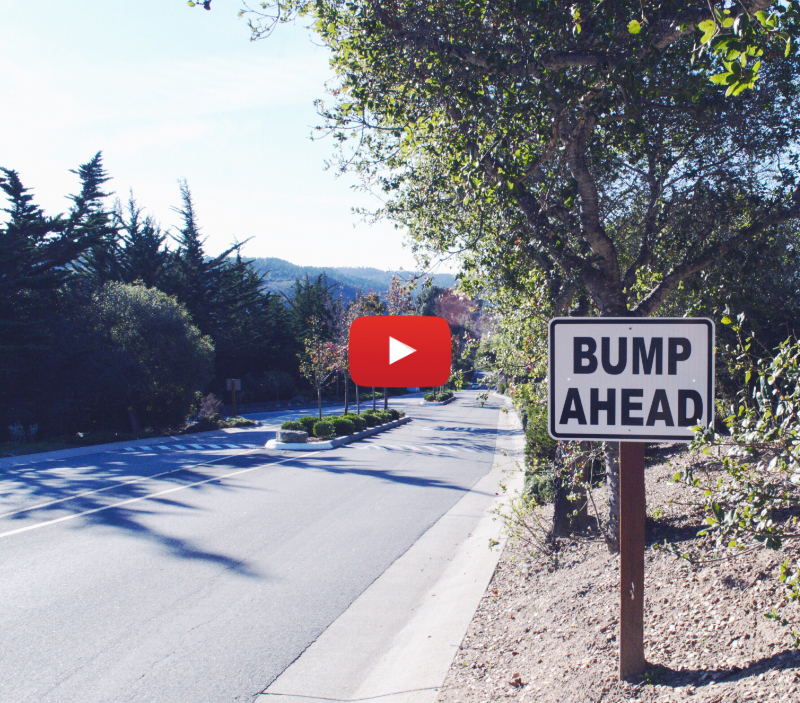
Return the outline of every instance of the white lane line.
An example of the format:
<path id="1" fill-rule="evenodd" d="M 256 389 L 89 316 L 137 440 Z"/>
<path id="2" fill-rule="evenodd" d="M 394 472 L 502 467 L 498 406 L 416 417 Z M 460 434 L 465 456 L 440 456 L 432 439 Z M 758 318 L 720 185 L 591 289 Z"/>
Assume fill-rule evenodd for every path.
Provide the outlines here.
<path id="1" fill-rule="evenodd" d="M 168 446 L 164 445 L 155 445 L 154 444 L 155 448 L 161 449 L 163 451 L 168 451 L 170 450 Z"/>
<path id="2" fill-rule="evenodd" d="M 229 478 L 251 472 L 267 466 L 272 466 L 295 460 L 299 457 L 290 457 L 280 461 L 240 470 L 216 477 L 212 477 L 204 480 L 182 485 L 109 505 L 58 518 L 41 523 L 20 528 L 0 534 L 0 538 L 15 535 L 50 525 L 78 518 L 84 516 L 127 505 L 151 498 L 157 497 L 200 485 Z M 307 458 L 321 453 L 320 449 L 301 458 Z"/>
<path id="3" fill-rule="evenodd" d="M 219 449 L 224 448 L 218 445 L 217 445 L 210 444 L 205 446 L 208 448 L 215 449 Z"/>
<path id="4" fill-rule="evenodd" d="M 4 518 L 10 516 L 22 513 L 34 511 L 49 506 L 94 494 L 154 479 L 180 471 L 186 471 L 230 458 L 231 454 L 209 460 L 176 468 L 170 470 L 147 476 L 141 476 L 125 481 L 119 481 L 103 488 L 89 490 L 81 492 L 65 497 L 38 504 L 22 509 L 0 514 L 0 518 Z"/>
<path id="5" fill-rule="evenodd" d="M 136 447 L 125 447 L 124 450 L 127 451 L 137 451 L 138 448 Z"/>
<path id="6" fill-rule="evenodd" d="M 437 454 L 441 453 L 440 449 L 436 447 L 434 447 L 430 445 L 425 445 L 425 449 Z"/>
<path id="7" fill-rule="evenodd" d="M 416 452 L 421 452 L 422 450 L 421 448 L 413 445 L 406 445 L 405 448 L 411 451 Z"/>
<path id="8" fill-rule="evenodd" d="M 187 446 L 177 444 L 173 444 L 172 447 L 176 449 L 186 450 L 187 448 Z"/>
<path id="9" fill-rule="evenodd" d="M 204 449 L 204 445 L 197 444 L 193 444 L 188 446 L 195 449 L 200 450 Z"/>
<path id="10" fill-rule="evenodd" d="M 445 446 L 441 446 L 441 450 L 453 453 L 453 454 L 457 454 L 458 450 L 451 447 Z"/>
<path id="11" fill-rule="evenodd" d="M 223 445 L 223 446 L 229 448 L 237 448 L 242 445 L 239 445 L 235 444 L 228 443 Z"/>
<path id="12" fill-rule="evenodd" d="M 401 450 L 404 448 L 402 447 L 397 445 L 389 444 L 385 444 L 384 447 L 395 450 Z"/>

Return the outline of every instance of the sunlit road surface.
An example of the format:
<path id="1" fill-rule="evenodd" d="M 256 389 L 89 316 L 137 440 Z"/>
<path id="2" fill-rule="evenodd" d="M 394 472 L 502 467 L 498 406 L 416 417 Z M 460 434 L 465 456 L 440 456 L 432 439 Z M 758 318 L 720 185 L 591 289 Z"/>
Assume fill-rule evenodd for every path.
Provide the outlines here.
<path id="1" fill-rule="evenodd" d="M 458 401 L 442 407 L 418 406 L 418 400 L 390 401 L 415 419 L 411 423 L 339 449 L 299 455 L 262 449 L 274 426 L 229 435 L 217 442 L 191 438 L 151 447 L 132 447 L 0 470 L 0 702 L 157 701 L 166 703 L 252 701 L 341 613 L 492 467 L 499 407 L 496 399 L 479 408 L 474 391 L 460 393 Z"/>

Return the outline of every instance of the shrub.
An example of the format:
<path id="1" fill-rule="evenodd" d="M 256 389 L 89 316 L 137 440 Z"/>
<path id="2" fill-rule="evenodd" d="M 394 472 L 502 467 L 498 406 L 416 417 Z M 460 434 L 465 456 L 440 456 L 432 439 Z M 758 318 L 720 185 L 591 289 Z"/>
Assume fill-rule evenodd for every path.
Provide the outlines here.
<path id="1" fill-rule="evenodd" d="M 353 434 L 355 430 L 353 422 L 349 418 L 343 417 L 334 417 L 332 424 L 337 436 Z"/>
<path id="2" fill-rule="evenodd" d="M 400 414 L 399 411 L 391 407 L 388 411 L 389 416 L 392 421 L 396 420 L 400 418 Z"/>
<path id="3" fill-rule="evenodd" d="M 362 416 L 366 423 L 367 427 L 371 428 L 376 426 L 381 422 L 375 413 L 374 415 L 371 411 L 369 412 L 365 412 Z"/>
<path id="4" fill-rule="evenodd" d="M 399 417 L 401 418 L 406 416 L 405 412 L 403 410 L 399 410 L 398 413 Z"/>
<path id="5" fill-rule="evenodd" d="M 281 426 L 281 430 L 288 430 L 305 431 L 305 425 L 298 421 L 285 421 Z"/>
<path id="6" fill-rule="evenodd" d="M 355 431 L 358 432 L 365 430 L 367 428 L 367 424 L 366 420 L 362 416 L 352 414 L 348 414 L 342 417 L 345 417 L 353 423 Z"/>
<path id="7" fill-rule="evenodd" d="M 552 471 L 542 470 L 540 469 L 530 473 L 526 473 L 524 495 L 538 505 L 548 504 L 554 499 L 554 479 Z"/>
<path id="8" fill-rule="evenodd" d="M 313 435 L 314 427 L 315 423 L 320 421 L 318 417 L 314 416 L 303 416 L 298 421 L 303 427 L 301 428 L 311 436 Z"/>
<path id="9" fill-rule="evenodd" d="M 391 421 L 391 416 L 390 412 L 386 411 L 379 411 L 377 414 L 380 420 L 381 424 L 383 424 Z"/>
<path id="10" fill-rule="evenodd" d="M 723 421 L 729 426 L 731 439 L 723 441 L 712 428 L 697 427 L 692 452 L 707 457 L 704 462 L 694 461 L 674 476 L 675 480 L 683 479 L 695 492 L 694 503 L 705 511 L 705 527 L 697 534 L 709 541 L 705 551 L 716 557 L 718 551 L 727 550 L 729 558 L 761 548 L 785 553 L 773 557 L 778 579 L 784 586 L 766 590 L 766 617 L 790 628 L 794 647 L 800 646 L 800 621 L 790 604 L 800 601 L 800 561 L 785 546 L 797 537 L 797 507 L 800 502 L 800 455 L 798 451 L 800 432 L 800 344 L 787 341 L 780 345 L 773 358 L 754 361 L 748 352 L 753 338 L 743 339 L 741 315 L 736 325 L 727 316 L 722 319 L 723 324 L 730 325 L 740 339 L 734 370 L 744 374 L 744 384 L 737 403 L 730 408 L 730 416 Z M 694 563 L 704 560 L 706 554 L 685 553 L 681 546 L 666 544 L 677 555 Z"/>
<path id="11" fill-rule="evenodd" d="M 201 397 L 198 404 L 199 412 L 199 417 L 210 419 L 219 416 L 223 403 L 215 394 L 211 393 Z"/>
<path id="12" fill-rule="evenodd" d="M 448 390 L 437 394 L 431 393 L 425 394 L 424 399 L 430 402 L 441 402 L 449 399 L 453 397 L 454 393 Z"/>
<path id="13" fill-rule="evenodd" d="M 335 435 L 335 431 L 333 423 L 323 420 L 318 420 L 313 426 L 313 432 L 315 436 L 321 439 L 332 439 Z"/>

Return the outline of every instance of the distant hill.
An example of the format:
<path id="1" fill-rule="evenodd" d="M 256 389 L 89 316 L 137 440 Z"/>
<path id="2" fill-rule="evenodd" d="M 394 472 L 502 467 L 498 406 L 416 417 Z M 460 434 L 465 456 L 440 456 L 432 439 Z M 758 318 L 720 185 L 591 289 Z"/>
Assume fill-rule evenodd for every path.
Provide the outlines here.
<path id="1" fill-rule="evenodd" d="M 252 260 L 255 269 L 264 276 L 265 283 L 271 290 L 288 293 L 297 278 L 303 278 L 307 275 L 312 279 L 324 272 L 330 285 L 334 285 L 339 288 L 343 297 L 347 300 L 352 300 L 359 289 L 362 293 L 373 291 L 384 297 L 388 292 L 393 274 L 405 280 L 414 275 L 407 271 L 383 271 L 377 268 L 363 267 L 326 267 L 300 266 L 278 258 L 257 258 Z M 455 278 L 452 274 L 443 273 L 432 276 L 434 285 L 449 289 L 455 285 Z"/>

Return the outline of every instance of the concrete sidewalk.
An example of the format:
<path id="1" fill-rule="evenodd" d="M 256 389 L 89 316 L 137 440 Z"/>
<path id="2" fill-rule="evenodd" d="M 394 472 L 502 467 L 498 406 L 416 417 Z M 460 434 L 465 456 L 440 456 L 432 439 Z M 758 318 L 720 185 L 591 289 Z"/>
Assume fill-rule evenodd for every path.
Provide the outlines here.
<path id="1" fill-rule="evenodd" d="M 510 411 L 499 415 L 498 430 L 516 430 L 506 436 L 499 432 L 492 470 L 450 510 L 440 518 L 407 552 L 391 565 L 317 640 L 256 699 L 258 703 L 346 703 L 379 700 L 389 703 L 432 703 L 436 698 L 476 609 L 490 581 L 504 544 L 501 521 L 495 519 L 494 510 L 524 489 L 524 432 L 507 398 L 502 398 Z M 501 543 L 493 549 L 488 548 L 490 538 Z"/>

